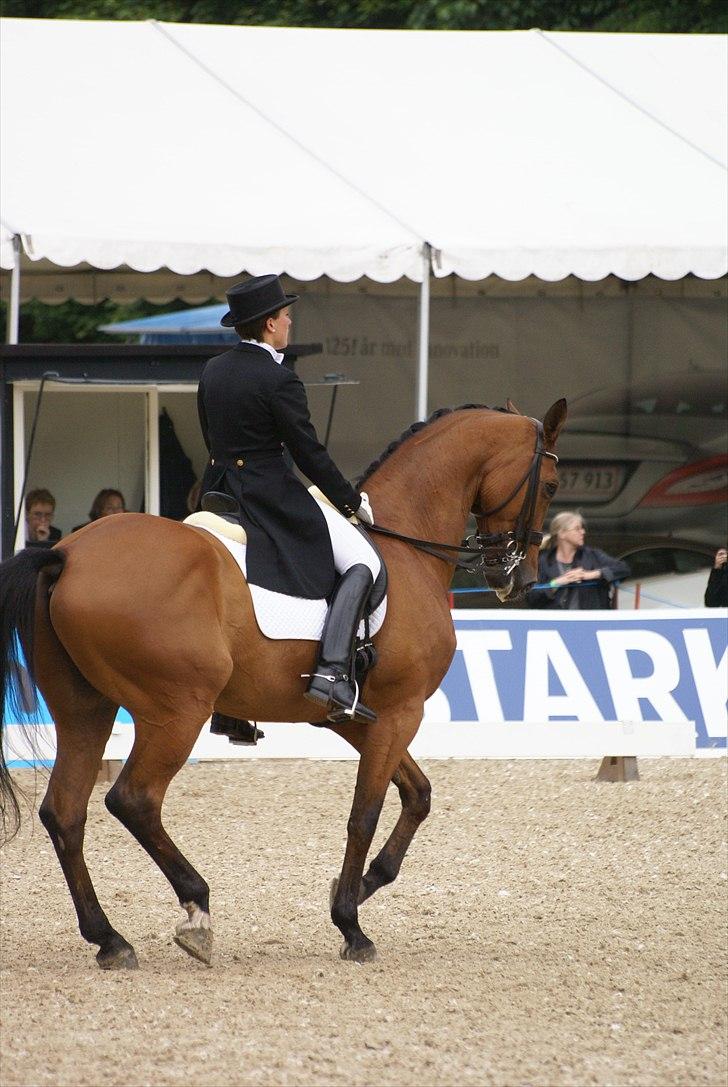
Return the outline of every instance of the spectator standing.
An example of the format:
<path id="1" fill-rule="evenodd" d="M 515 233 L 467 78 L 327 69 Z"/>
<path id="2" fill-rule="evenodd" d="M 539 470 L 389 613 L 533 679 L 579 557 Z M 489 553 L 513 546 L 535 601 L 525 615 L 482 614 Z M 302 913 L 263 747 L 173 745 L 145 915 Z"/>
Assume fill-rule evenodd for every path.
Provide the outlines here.
<path id="1" fill-rule="evenodd" d="M 713 568 L 710 573 L 704 596 L 704 603 L 706 607 L 717 607 L 728 606 L 728 549 L 722 548 L 716 552 Z"/>
<path id="2" fill-rule="evenodd" d="M 527 594 L 528 607 L 564 610 L 610 609 L 613 605 L 613 583 L 630 575 L 630 570 L 626 563 L 584 543 L 586 530 L 582 516 L 578 512 L 562 511 L 551 520 L 550 537 L 544 541 L 539 559 L 538 583 L 548 583 L 548 589 L 533 589 Z"/>
<path id="3" fill-rule="evenodd" d="M 50 491 L 45 488 L 38 488 L 28 492 L 25 499 L 26 537 L 26 547 L 52 547 L 62 536 L 61 530 L 52 524 L 56 506 L 56 500 Z"/>

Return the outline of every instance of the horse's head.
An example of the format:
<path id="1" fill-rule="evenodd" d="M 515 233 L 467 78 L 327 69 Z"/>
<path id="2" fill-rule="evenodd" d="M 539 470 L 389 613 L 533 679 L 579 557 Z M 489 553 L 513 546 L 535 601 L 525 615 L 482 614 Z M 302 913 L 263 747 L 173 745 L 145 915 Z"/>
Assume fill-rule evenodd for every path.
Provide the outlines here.
<path id="1" fill-rule="evenodd" d="M 507 451 L 490 462 L 479 483 L 473 510 L 478 526 L 477 543 L 484 555 L 483 571 L 487 584 L 495 590 L 500 600 L 520 597 L 537 578 L 539 544 L 542 537 L 541 532 L 549 505 L 558 488 L 557 463 L 554 446 L 567 414 L 566 400 L 562 398 L 550 407 L 542 423 L 522 416 L 509 400 L 507 404 L 509 413 L 518 417 L 518 423 L 509 434 L 510 441 Z"/>

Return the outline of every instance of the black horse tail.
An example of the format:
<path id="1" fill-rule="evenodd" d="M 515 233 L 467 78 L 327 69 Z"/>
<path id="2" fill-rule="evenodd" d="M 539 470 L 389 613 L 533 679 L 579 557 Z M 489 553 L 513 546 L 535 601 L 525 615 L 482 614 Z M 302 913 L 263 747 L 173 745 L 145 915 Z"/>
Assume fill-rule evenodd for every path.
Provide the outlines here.
<path id="1" fill-rule="evenodd" d="M 35 708 L 35 681 L 33 669 L 35 632 L 35 610 L 38 579 L 43 571 L 48 571 L 52 581 L 56 580 L 64 567 L 66 556 L 63 551 L 48 549 L 26 549 L 0 564 L 0 815 L 6 840 L 13 837 L 20 825 L 20 810 L 16 789 L 8 769 L 3 743 L 6 723 L 6 709 L 12 714 L 32 712 Z"/>

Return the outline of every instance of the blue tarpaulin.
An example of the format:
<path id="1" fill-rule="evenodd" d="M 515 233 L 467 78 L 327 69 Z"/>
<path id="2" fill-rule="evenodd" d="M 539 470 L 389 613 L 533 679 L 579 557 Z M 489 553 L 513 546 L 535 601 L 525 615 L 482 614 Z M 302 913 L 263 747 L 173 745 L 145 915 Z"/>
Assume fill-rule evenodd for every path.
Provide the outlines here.
<path id="1" fill-rule="evenodd" d="M 224 329 L 220 324 L 220 320 L 228 308 L 224 302 L 145 318 L 141 318 L 100 326 L 100 331 L 110 334 L 141 337 L 139 342 L 144 344 L 187 343 L 235 343 L 239 339 L 233 329 Z"/>

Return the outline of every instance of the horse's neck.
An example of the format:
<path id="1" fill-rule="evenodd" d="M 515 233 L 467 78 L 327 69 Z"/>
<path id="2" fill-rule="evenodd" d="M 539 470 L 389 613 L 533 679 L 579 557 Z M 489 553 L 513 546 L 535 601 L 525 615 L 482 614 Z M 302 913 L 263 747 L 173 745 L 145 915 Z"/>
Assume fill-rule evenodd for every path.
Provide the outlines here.
<path id="1" fill-rule="evenodd" d="M 408 439 L 374 474 L 364 486 L 370 493 L 377 523 L 404 534 L 443 543 L 458 544 L 462 540 L 487 452 L 481 442 L 469 441 L 462 434 L 457 441 L 451 432 L 457 423 L 469 430 L 466 421 L 451 416 L 448 420 L 450 425 L 434 424 Z"/>

